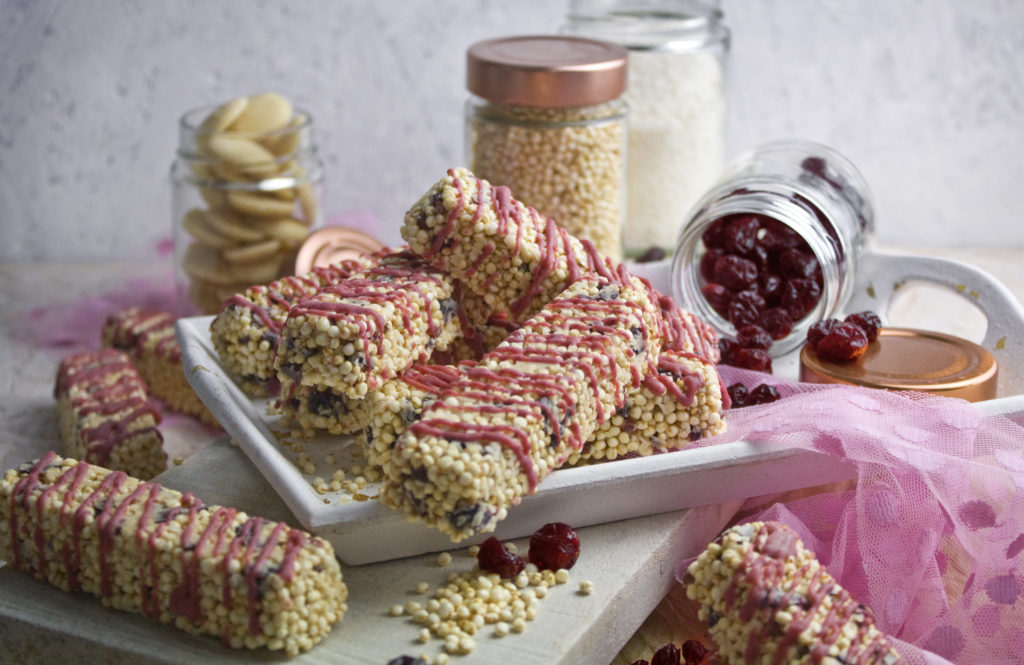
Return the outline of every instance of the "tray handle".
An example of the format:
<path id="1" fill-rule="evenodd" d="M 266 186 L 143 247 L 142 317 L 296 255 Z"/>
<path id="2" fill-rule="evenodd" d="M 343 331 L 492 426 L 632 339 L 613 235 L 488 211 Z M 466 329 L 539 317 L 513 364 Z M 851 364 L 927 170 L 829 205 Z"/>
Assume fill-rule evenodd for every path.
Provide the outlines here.
<path id="1" fill-rule="evenodd" d="M 850 312 L 870 309 L 885 317 L 897 292 L 906 284 L 912 282 L 930 283 L 942 287 L 974 304 L 984 315 L 987 321 L 986 333 L 980 344 L 994 355 L 999 365 L 998 394 L 1002 396 L 1024 394 L 1024 308 L 1008 288 L 984 270 L 967 263 L 949 259 L 891 252 L 872 251 L 863 256 L 860 278 L 846 310 Z"/>

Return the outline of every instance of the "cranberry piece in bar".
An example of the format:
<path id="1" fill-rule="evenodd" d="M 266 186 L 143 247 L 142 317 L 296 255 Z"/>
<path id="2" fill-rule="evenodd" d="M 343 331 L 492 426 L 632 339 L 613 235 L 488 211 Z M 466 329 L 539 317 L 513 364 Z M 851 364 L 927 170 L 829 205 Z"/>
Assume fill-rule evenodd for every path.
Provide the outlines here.
<path id="1" fill-rule="evenodd" d="M 853 323 L 844 322 L 839 324 L 818 341 L 816 351 L 821 357 L 834 362 L 845 362 L 854 360 L 862 355 L 866 351 L 868 344 L 868 337 L 861 328 Z"/>
<path id="2" fill-rule="evenodd" d="M 727 254 L 716 259 L 713 271 L 714 281 L 736 291 L 743 290 L 756 283 L 758 274 L 756 264 L 752 261 L 737 255 Z"/>
<path id="3" fill-rule="evenodd" d="M 555 522 L 544 525 L 531 536 L 528 555 L 529 561 L 541 569 L 555 570 L 571 568 L 577 560 L 580 552 L 580 540 L 578 534 L 567 524 Z"/>
<path id="4" fill-rule="evenodd" d="M 878 336 L 878 332 L 881 325 L 880 317 L 875 313 L 871 311 L 864 311 L 851 314 L 843 321 L 852 323 L 860 327 L 865 333 L 869 342 L 875 341 Z"/>
<path id="5" fill-rule="evenodd" d="M 659 261 L 665 259 L 666 253 L 663 248 L 656 246 L 652 246 L 636 259 L 636 263 L 646 263 Z"/>
<path id="6" fill-rule="evenodd" d="M 743 347 L 767 350 L 771 348 L 773 341 L 767 330 L 760 326 L 755 324 L 751 324 L 743 327 L 737 331 L 737 342 Z"/>
<path id="7" fill-rule="evenodd" d="M 495 537 L 490 537 L 481 544 L 477 557 L 478 565 L 483 571 L 497 574 L 505 579 L 513 578 L 526 567 L 521 557 L 509 551 L 503 543 Z"/>

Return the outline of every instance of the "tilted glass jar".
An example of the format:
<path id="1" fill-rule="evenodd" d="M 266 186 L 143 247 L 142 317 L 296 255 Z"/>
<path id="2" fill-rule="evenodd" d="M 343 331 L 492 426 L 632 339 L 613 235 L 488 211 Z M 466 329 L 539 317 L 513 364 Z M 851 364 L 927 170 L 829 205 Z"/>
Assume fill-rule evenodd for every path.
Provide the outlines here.
<path id="1" fill-rule="evenodd" d="M 672 292 L 677 301 L 712 324 L 723 337 L 734 338 L 738 329 L 753 322 L 767 329 L 773 338 L 772 355 L 784 355 L 804 342 L 808 328 L 818 320 L 835 316 L 850 298 L 863 251 L 874 229 L 874 211 L 868 185 L 854 165 L 832 148 L 804 140 L 785 140 L 768 143 L 738 157 L 692 210 L 678 238 L 671 265 Z"/>
<path id="2" fill-rule="evenodd" d="M 182 306 L 210 314 L 218 311 L 223 300 L 254 285 L 263 284 L 294 273 L 296 252 L 312 228 L 319 226 L 324 171 L 317 152 L 311 116 L 303 110 L 293 110 L 288 102 L 276 94 L 269 93 L 235 99 L 217 107 L 204 107 L 187 112 L 179 121 L 179 144 L 171 172 L 176 281 Z"/>
<path id="3" fill-rule="evenodd" d="M 577 237 L 591 241 L 604 255 L 621 260 L 621 223 L 624 207 L 627 108 L 621 97 L 626 85 L 626 50 L 621 46 L 590 39 L 556 36 L 524 36 L 489 40 L 473 44 L 467 52 L 467 87 L 471 94 L 466 105 L 466 158 L 472 172 L 495 185 L 508 186 L 517 198 L 549 217 Z"/>
<path id="4" fill-rule="evenodd" d="M 626 256 L 636 257 L 652 247 L 670 254 L 683 216 L 713 183 L 723 166 L 725 131 L 725 71 L 731 36 L 724 22 L 719 0 L 571 0 L 564 32 L 605 40 L 626 46 L 629 51 L 629 85 L 624 97 L 630 108 L 627 177 L 627 206 L 623 226 L 623 243 Z"/>

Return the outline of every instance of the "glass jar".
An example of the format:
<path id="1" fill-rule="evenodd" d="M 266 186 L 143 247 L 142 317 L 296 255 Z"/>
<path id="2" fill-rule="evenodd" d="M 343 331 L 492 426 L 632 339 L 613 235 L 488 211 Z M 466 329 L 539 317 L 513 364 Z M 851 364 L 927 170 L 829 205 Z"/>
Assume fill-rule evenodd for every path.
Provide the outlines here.
<path id="1" fill-rule="evenodd" d="M 564 32 L 596 38 L 624 45 L 629 49 L 628 88 L 624 97 L 630 108 L 627 178 L 628 203 L 624 220 L 623 241 L 626 256 L 633 258 L 654 247 L 657 254 L 672 252 L 681 219 L 718 176 L 723 166 L 725 109 L 724 72 L 731 34 L 724 24 L 718 0 L 571 0 Z"/>
<path id="2" fill-rule="evenodd" d="M 735 338 L 738 329 L 753 322 L 768 330 L 773 340 L 771 354 L 780 357 L 804 342 L 808 328 L 819 319 L 835 317 L 850 298 L 862 253 L 873 231 L 874 211 L 867 183 L 854 165 L 833 149 L 806 140 L 785 140 L 768 143 L 738 157 L 693 209 L 678 238 L 671 266 L 673 296 L 682 306 L 703 317 L 724 337 Z"/>
<path id="3" fill-rule="evenodd" d="M 312 117 L 304 111 L 296 110 L 281 96 L 271 93 L 235 99 L 220 106 L 189 110 L 179 121 L 179 144 L 171 172 L 175 264 L 178 293 L 183 307 L 216 314 L 223 300 L 254 285 L 263 284 L 294 273 L 296 252 L 312 228 L 320 225 L 323 173 L 314 138 Z"/>
<path id="4" fill-rule="evenodd" d="M 621 260 L 621 224 L 624 207 L 627 108 L 621 97 L 626 85 L 626 50 L 620 46 L 590 39 L 558 36 L 527 36 L 489 40 L 473 44 L 467 52 L 467 87 L 471 94 L 466 106 L 466 158 L 472 172 L 493 184 L 508 186 L 518 199 L 554 220 L 573 235 L 592 241 L 599 251 L 616 260 Z"/>

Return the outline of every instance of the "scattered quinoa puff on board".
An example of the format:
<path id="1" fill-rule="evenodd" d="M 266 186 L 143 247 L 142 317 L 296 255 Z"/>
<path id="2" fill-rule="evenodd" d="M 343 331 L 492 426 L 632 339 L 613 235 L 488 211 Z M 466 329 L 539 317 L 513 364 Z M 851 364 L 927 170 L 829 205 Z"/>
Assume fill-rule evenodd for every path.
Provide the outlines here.
<path id="1" fill-rule="evenodd" d="M 67 357 L 60 364 L 56 379 L 55 391 L 59 430 L 66 454 L 99 465 L 124 472 L 148 480 L 166 469 L 167 459 L 163 446 L 163 438 L 157 427 L 160 420 L 159 412 L 149 399 L 146 386 L 128 355 L 115 349 L 106 349 L 98 352 L 84 352 Z"/>
<path id="2" fill-rule="evenodd" d="M 614 281 L 592 274 L 580 278 L 474 366 L 461 370 L 459 378 L 400 435 L 392 452 L 380 494 L 382 503 L 438 528 L 456 542 L 477 533 L 492 531 L 509 509 L 537 487 L 537 483 L 563 464 L 623 403 L 628 387 L 639 384 L 660 353 L 660 318 L 647 286 L 624 272 Z"/>
<path id="3" fill-rule="evenodd" d="M 276 393 L 277 381 L 274 365 L 274 352 L 278 339 L 291 307 L 325 287 L 337 283 L 375 263 L 375 257 L 366 256 L 356 259 L 349 259 L 324 267 L 317 267 L 306 273 L 282 278 L 265 285 L 255 285 L 226 299 L 210 327 L 211 340 L 227 372 L 233 376 L 246 393 L 255 397 L 264 397 Z"/>
<path id="4" fill-rule="evenodd" d="M 129 354 L 136 368 L 148 387 L 150 394 L 165 403 L 171 410 L 190 415 L 210 425 L 219 425 L 213 415 L 201 401 L 188 383 L 181 362 L 181 353 L 174 329 L 176 318 L 170 313 L 133 307 L 111 315 L 106 321 L 101 336 L 102 345 L 107 348 L 116 348 Z"/>
<path id="5" fill-rule="evenodd" d="M 686 576 L 688 597 L 700 603 L 699 618 L 707 622 L 720 659 L 730 665 L 811 665 L 894 665 L 906 662 L 895 650 L 889 638 L 876 627 L 871 610 L 860 604 L 834 580 L 792 530 L 778 522 L 754 522 L 730 527 L 690 565 Z"/>
<path id="6" fill-rule="evenodd" d="M 105 606 L 141 614 L 191 633 L 216 636 L 232 648 L 284 650 L 290 656 L 309 649 L 325 637 L 346 612 L 347 590 L 331 545 L 304 532 L 229 508 L 203 504 L 199 499 L 101 467 L 50 453 L 36 462 L 6 472 L 0 479 L 0 559 L 65 591 L 80 591 L 98 597 Z"/>

